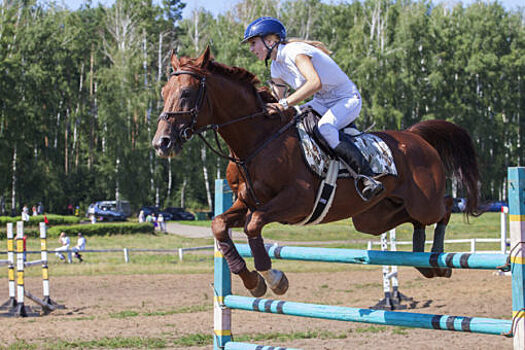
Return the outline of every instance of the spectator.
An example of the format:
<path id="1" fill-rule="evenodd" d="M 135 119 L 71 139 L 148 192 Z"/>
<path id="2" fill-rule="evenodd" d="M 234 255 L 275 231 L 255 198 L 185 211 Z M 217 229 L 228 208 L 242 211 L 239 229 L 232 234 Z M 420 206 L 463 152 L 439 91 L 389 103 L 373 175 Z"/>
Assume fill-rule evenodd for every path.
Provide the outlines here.
<path id="1" fill-rule="evenodd" d="M 38 215 L 44 215 L 44 207 L 41 201 L 40 203 L 39 201 L 37 209 Z"/>
<path id="2" fill-rule="evenodd" d="M 158 222 L 160 231 L 162 232 L 166 232 L 166 223 L 162 214 L 160 213 L 159 212 L 158 218 Z"/>
<path id="3" fill-rule="evenodd" d="M 154 230 L 157 229 L 158 225 L 157 217 L 156 217 L 154 213 L 152 213 L 151 216 L 151 222 L 152 222 L 154 226 Z"/>
<path id="4" fill-rule="evenodd" d="M 78 253 L 81 251 L 84 251 L 86 246 L 87 241 L 86 239 L 80 231 L 78 234 L 77 246 L 76 244 L 76 246 L 72 248 L 72 250 L 74 253 L 76 258 L 78 258 L 79 262 L 83 262 L 82 255 Z"/>
<path id="5" fill-rule="evenodd" d="M 68 262 L 71 263 L 72 261 L 72 256 L 71 251 L 69 251 L 70 240 L 68 236 L 67 236 L 65 232 L 61 232 L 59 240 L 59 242 L 61 245 L 61 247 L 55 249 L 56 254 L 60 259 L 61 260 L 65 262 L 65 258 L 63 254 L 61 252 L 67 251 L 68 257 Z"/>
<path id="6" fill-rule="evenodd" d="M 145 222 L 145 215 L 143 210 L 142 209 L 139 213 L 138 220 L 139 223 L 141 223 Z"/>
<path id="7" fill-rule="evenodd" d="M 24 205 L 22 209 L 21 217 L 22 221 L 29 222 L 29 210 L 27 206 L 28 205 Z"/>
<path id="8" fill-rule="evenodd" d="M 148 214 L 146 217 L 145 221 L 148 223 L 152 223 L 153 222 L 153 218 L 152 218 L 151 214 Z"/>
<path id="9" fill-rule="evenodd" d="M 36 216 L 38 215 L 37 210 L 37 208 L 35 204 L 32 208 L 32 216 Z"/>
<path id="10" fill-rule="evenodd" d="M 26 243 L 27 237 L 24 233 L 22 240 L 23 240 L 23 261 L 26 262 L 27 260 L 27 248 Z"/>

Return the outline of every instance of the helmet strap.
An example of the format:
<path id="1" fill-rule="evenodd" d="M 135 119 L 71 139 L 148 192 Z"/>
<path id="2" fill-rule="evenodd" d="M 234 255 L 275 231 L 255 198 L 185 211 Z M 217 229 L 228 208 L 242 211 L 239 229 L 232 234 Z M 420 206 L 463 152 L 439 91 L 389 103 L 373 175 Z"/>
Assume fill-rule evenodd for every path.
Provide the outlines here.
<path id="1" fill-rule="evenodd" d="M 267 68 L 268 66 L 268 61 L 270 58 L 274 48 L 283 41 L 280 38 L 278 42 L 274 43 L 271 47 L 267 45 L 267 44 L 264 39 L 265 38 L 261 38 L 263 43 L 267 50 L 267 54 L 265 60 L 265 64 Z"/>

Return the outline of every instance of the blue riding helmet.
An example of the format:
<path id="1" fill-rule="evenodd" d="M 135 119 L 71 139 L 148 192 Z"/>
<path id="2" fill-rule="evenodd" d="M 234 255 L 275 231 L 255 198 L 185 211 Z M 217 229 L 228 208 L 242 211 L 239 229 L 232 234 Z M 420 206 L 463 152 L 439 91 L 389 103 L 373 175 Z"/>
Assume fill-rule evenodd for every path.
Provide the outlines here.
<path id="1" fill-rule="evenodd" d="M 278 19 L 271 17 L 260 17 L 248 25 L 246 29 L 244 34 L 244 38 L 241 43 L 244 44 L 250 39 L 257 36 L 264 37 L 270 34 L 274 34 L 278 36 L 282 42 L 286 37 L 286 30 L 284 26 Z"/>

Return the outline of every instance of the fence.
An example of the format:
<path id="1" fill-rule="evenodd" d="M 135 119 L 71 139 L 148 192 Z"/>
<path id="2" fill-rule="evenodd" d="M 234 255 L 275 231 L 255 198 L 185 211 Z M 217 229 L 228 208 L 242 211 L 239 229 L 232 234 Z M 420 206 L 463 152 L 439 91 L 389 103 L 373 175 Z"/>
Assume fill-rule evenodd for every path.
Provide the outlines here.
<path id="1" fill-rule="evenodd" d="M 486 269 L 510 268 L 512 272 L 512 320 L 506 320 L 461 316 L 437 315 L 365 309 L 301 303 L 232 295 L 230 270 L 221 252 L 215 247 L 214 298 L 214 349 L 236 349 L 251 350 L 276 348 L 232 341 L 231 322 L 231 310 L 234 309 L 328 319 L 422 328 L 491 334 L 506 334 L 514 336 L 514 349 L 525 349 L 525 172 L 523 168 L 509 168 L 510 227 L 512 248 L 509 255 L 499 253 L 495 254 L 469 253 L 417 253 L 346 249 L 275 246 L 268 247 L 269 256 L 275 259 L 334 262 L 373 265 L 389 265 L 427 267 Z M 231 204 L 231 194 L 223 180 L 216 180 L 216 214 L 222 213 Z M 249 245 L 235 245 L 242 257 L 251 257 Z"/>

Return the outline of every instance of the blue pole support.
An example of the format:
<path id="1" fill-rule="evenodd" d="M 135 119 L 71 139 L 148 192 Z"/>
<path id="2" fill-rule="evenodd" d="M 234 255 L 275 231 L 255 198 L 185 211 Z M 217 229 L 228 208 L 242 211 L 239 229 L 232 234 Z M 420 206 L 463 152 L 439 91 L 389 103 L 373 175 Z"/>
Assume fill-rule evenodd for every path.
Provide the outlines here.
<path id="1" fill-rule="evenodd" d="M 485 269 L 492 270 L 506 264 L 507 259 L 507 255 L 503 254 L 455 253 L 434 253 L 412 252 L 359 250 L 355 249 L 324 248 L 306 247 L 281 246 L 267 246 L 268 252 L 271 258 L 276 259 L 331 262 L 367 265 L 390 265 L 424 267 L 433 267 L 473 269 Z M 251 257 L 251 251 L 248 245 L 244 244 L 236 244 L 236 248 L 243 257 Z"/>
<path id="2" fill-rule="evenodd" d="M 511 245 L 510 257 L 512 276 L 512 287 L 513 325 L 512 332 L 514 336 L 514 349 L 525 350 L 525 296 L 524 292 L 525 288 L 525 167 L 513 167 L 508 169 L 508 186 L 509 214 Z"/>
<path id="3" fill-rule="evenodd" d="M 213 350 L 225 349 L 225 345 L 232 340 L 231 325 L 231 309 L 225 307 L 224 302 L 225 297 L 231 294 L 231 276 L 229 268 L 224 257 L 218 248 L 217 241 L 215 241 L 214 258 L 214 345 Z M 220 215 L 232 206 L 232 202 L 233 194 L 226 181 L 218 178 L 215 182 L 215 197 L 214 216 Z"/>
<path id="4" fill-rule="evenodd" d="M 225 305 L 234 309 L 307 317 L 354 322 L 371 323 L 375 324 L 443 330 L 501 335 L 510 331 L 512 320 L 505 320 L 460 316 L 439 315 L 389 311 L 344 307 L 303 303 L 230 295 L 225 298 Z"/>

